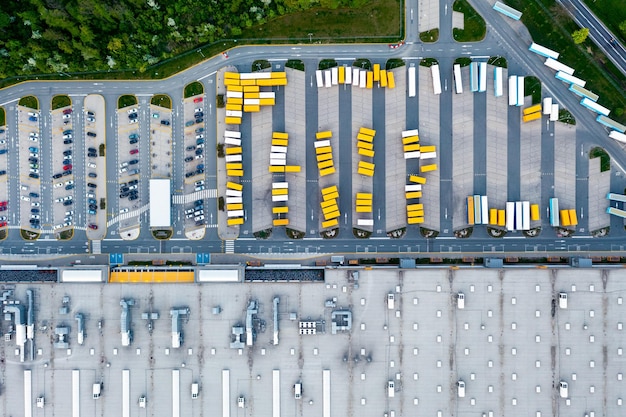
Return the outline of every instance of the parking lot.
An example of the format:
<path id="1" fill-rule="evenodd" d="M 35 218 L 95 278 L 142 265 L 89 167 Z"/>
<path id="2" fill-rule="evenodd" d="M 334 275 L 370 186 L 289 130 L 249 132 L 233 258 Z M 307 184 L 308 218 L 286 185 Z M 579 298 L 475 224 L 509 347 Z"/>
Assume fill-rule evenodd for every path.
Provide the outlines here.
<path id="1" fill-rule="evenodd" d="M 100 148 L 106 144 L 105 102 L 103 97 L 99 95 L 91 95 L 86 97 L 84 104 L 85 130 L 84 139 L 84 148 L 76 150 L 85 154 L 85 165 L 77 168 L 83 174 L 79 177 L 84 178 L 84 188 L 86 195 L 87 210 L 86 211 L 87 235 L 88 239 L 101 239 L 106 235 L 107 205 L 114 203 L 106 200 L 107 194 L 106 145 L 104 156 L 100 152 Z M 96 203 L 92 204 L 95 199 Z"/>
<path id="2" fill-rule="evenodd" d="M 73 109 L 71 105 L 66 107 L 53 110 L 51 114 L 52 124 L 52 135 L 46 147 L 51 154 L 52 182 L 52 196 L 53 200 L 52 213 L 53 231 L 60 237 L 63 231 L 74 228 L 78 217 L 78 211 L 76 203 L 77 199 L 77 185 L 75 181 L 75 173 L 79 169 L 78 164 L 74 167 L 75 162 L 84 160 L 81 155 L 82 148 L 74 145 L 80 142 L 82 134 L 79 129 L 75 129 Z M 82 197 L 82 191 L 78 195 Z"/>
<path id="3" fill-rule="evenodd" d="M 202 95 L 185 98 L 183 105 L 184 120 L 185 124 L 184 131 L 184 166 L 185 178 L 183 191 L 186 204 L 180 206 L 182 218 L 184 215 L 184 224 L 185 234 L 205 228 L 207 220 L 205 213 L 205 192 L 206 188 L 205 157 L 215 157 L 212 152 L 206 152 L 205 124 L 204 120 L 205 114 L 204 99 Z"/>
<path id="4" fill-rule="evenodd" d="M 8 226 L 9 217 L 12 213 L 9 211 L 8 198 L 8 148 L 6 126 L 0 126 L 0 230 L 6 230 Z"/>
<path id="5" fill-rule="evenodd" d="M 40 233 L 42 227 L 41 182 L 40 178 L 41 172 L 40 166 L 44 160 L 50 160 L 49 149 L 44 150 L 40 144 L 41 133 L 39 112 L 29 108 L 18 106 L 18 123 L 19 171 L 20 184 L 19 223 L 21 227 L 32 235 Z"/>
<path id="6" fill-rule="evenodd" d="M 138 106 L 135 105 L 124 108 L 118 109 L 117 114 L 118 125 L 117 162 L 118 168 L 119 198 L 119 211 L 120 217 L 119 228 L 120 232 L 139 227 L 139 209 L 142 204 L 141 188 L 139 183 L 142 178 L 139 166 L 140 150 L 143 145 L 144 138 L 140 138 L 139 127 L 139 119 Z"/>

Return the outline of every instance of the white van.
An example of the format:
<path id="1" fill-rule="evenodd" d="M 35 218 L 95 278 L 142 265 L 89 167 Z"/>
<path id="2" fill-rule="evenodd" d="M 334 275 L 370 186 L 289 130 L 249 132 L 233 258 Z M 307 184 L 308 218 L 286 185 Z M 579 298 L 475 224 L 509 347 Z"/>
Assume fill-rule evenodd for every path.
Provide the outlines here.
<path id="1" fill-rule="evenodd" d="M 387 301 L 388 309 L 390 309 L 390 310 L 395 308 L 395 295 L 392 293 L 388 293 L 387 296 Z"/>
<path id="2" fill-rule="evenodd" d="M 560 397 L 563 398 L 568 398 L 568 383 L 564 381 L 560 381 L 559 386 Z"/>
<path id="3" fill-rule="evenodd" d="M 389 380 L 387 385 L 388 391 L 388 396 L 389 398 L 393 398 L 395 395 L 395 384 L 393 380 Z"/>
<path id="4" fill-rule="evenodd" d="M 563 309 L 567 309 L 568 299 L 568 294 L 564 292 L 559 292 L 559 308 Z"/>
<path id="5" fill-rule="evenodd" d="M 191 398 L 193 399 L 197 399 L 199 396 L 199 384 L 197 383 L 192 383 L 191 388 Z"/>
<path id="6" fill-rule="evenodd" d="M 296 383 L 294 386 L 294 398 L 297 399 L 301 399 L 302 393 L 302 384 L 300 383 Z"/>

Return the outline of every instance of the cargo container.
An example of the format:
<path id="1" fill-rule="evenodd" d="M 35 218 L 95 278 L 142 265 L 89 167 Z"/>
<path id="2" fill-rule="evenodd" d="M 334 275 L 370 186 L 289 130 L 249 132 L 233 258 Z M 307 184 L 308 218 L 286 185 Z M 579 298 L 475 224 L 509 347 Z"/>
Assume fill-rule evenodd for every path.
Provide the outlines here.
<path id="1" fill-rule="evenodd" d="M 316 139 L 320 140 L 323 139 L 328 139 L 332 137 L 332 131 L 322 131 L 316 133 Z"/>

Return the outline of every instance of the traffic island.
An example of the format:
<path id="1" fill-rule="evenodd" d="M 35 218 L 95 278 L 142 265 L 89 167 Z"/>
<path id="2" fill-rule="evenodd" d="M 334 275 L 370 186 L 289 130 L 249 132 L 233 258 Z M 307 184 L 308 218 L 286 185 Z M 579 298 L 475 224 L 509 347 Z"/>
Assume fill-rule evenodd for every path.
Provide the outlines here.
<path id="1" fill-rule="evenodd" d="M 20 232 L 22 239 L 27 240 L 36 240 L 40 237 L 40 233 L 39 233 L 24 229 L 21 229 Z"/>
<path id="2" fill-rule="evenodd" d="M 431 30 L 422 32 L 419 35 L 420 40 L 425 43 L 433 43 L 438 41 L 439 35 L 439 30 L 440 29 L 436 28 Z"/>
<path id="3" fill-rule="evenodd" d="M 394 239 L 398 239 L 404 237 L 406 234 L 406 227 L 404 227 L 388 232 L 387 235 L 388 237 Z"/>
<path id="4" fill-rule="evenodd" d="M 286 234 L 288 238 L 293 239 L 303 239 L 306 234 L 305 232 L 298 231 L 294 229 L 286 228 Z"/>
<path id="5" fill-rule="evenodd" d="M 74 236 L 74 230 L 73 228 L 71 229 L 65 230 L 58 233 L 57 238 L 59 240 L 71 240 Z"/>
<path id="6" fill-rule="evenodd" d="M 173 234 L 173 230 L 171 229 L 156 229 L 151 231 L 153 238 L 154 238 L 158 240 L 167 240 L 171 238 Z"/>
<path id="7" fill-rule="evenodd" d="M 439 234 L 439 232 L 434 230 L 429 229 L 422 227 L 420 227 L 420 234 L 425 238 L 436 238 Z M 473 229 L 469 232 L 470 234 L 470 236 Z"/>
<path id="8" fill-rule="evenodd" d="M 185 231 L 185 237 L 190 240 L 199 240 L 204 238 L 206 233 L 206 227 L 202 226 L 198 228 L 193 230 Z"/>
<path id="9" fill-rule="evenodd" d="M 270 228 L 268 229 L 266 229 L 258 231 L 253 234 L 256 239 L 260 239 L 264 240 L 270 238 L 272 234 L 272 229 Z"/>
<path id="10" fill-rule="evenodd" d="M 119 233 L 121 239 L 130 241 L 131 240 L 136 240 L 139 236 L 140 232 L 140 228 L 138 227 L 131 227 L 131 228 L 120 230 Z"/>
<path id="11" fill-rule="evenodd" d="M 368 231 L 356 228 L 353 228 L 353 234 L 356 238 L 361 239 L 366 239 L 370 237 L 372 233 L 371 231 Z"/>
<path id="12" fill-rule="evenodd" d="M 507 233 L 505 229 L 501 229 L 492 227 L 487 227 L 486 230 L 488 235 L 495 238 L 500 238 L 504 237 Z"/>
<path id="13" fill-rule="evenodd" d="M 537 237 L 540 235 L 541 231 L 541 227 L 537 227 L 529 230 L 523 231 L 522 232 L 525 237 L 534 238 L 532 237 Z"/>
<path id="14" fill-rule="evenodd" d="M 454 236 L 457 238 L 470 238 L 473 232 L 473 227 L 467 227 L 469 228 L 462 229 L 454 232 Z"/>

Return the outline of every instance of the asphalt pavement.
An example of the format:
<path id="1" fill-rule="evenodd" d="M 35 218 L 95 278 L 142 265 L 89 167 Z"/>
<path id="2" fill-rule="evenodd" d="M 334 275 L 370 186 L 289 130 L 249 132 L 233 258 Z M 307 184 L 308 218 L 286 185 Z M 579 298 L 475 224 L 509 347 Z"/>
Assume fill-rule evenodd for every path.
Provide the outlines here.
<path id="1" fill-rule="evenodd" d="M 611 155 L 615 173 L 611 181 L 617 192 L 623 189 L 626 160 L 621 145 L 607 138 L 607 131 L 594 121 L 594 115 L 579 105 L 578 101 L 543 63 L 542 59 L 528 51 L 530 37 L 525 29 L 514 28 L 503 16 L 493 11 L 487 2 L 470 2 L 487 21 L 488 31 L 485 41 L 461 45 L 452 40 L 451 31 L 452 12 L 450 7 L 440 7 L 440 39 L 437 43 L 425 44 L 419 42 L 416 15 L 411 22 L 410 9 L 417 10 L 417 1 L 408 1 L 406 17 L 407 36 L 406 45 L 391 50 L 387 45 L 361 45 L 355 44 L 325 45 L 309 43 L 290 46 L 244 46 L 231 49 L 227 60 L 219 55 L 165 80 L 138 81 L 79 81 L 65 82 L 37 81 L 21 83 L 0 91 L 0 105 L 4 106 L 11 125 L 16 119 L 15 108 L 18 98 L 32 94 L 48 104 L 55 94 L 69 94 L 74 97 L 90 94 L 102 94 L 106 101 L 108 150 L 107 169 L 109 173 L 108 196 L 110 216 L 118 213 L 115 182 L 112 175 L 118 171 L 116 106 L 118 96 L 125 94 L 136 94 L 140 97 L 142 138 L 149 139 L 147 106 L 152 94 L 161 93 L 172 97 L 174 114 L 173 131 L 175 141 L 182 141 L 182 91 L 189 82 L 200 80 L 205 88 L 208 106 L 215 96 L 215 72 L 227 63 L 246 71 L 253 60 L 271 58 L 275 63 L 292 59 L 303 59 L 308 77 L 313 79 L 318 60 L 326 58 L 347 59 L 366 57 L 379 63 L 391 58 L 403 58 L 408 62 L 425 57 L 436 57 L 442 65 L 442 74 L 451 72 L 452 61 L 459 56 L 475 57 L 504 56 L 509 61 L 509 74 L 537 75 L 543 83 L 543 91 L 572 113 L 578 122 L 578 135 L 576 144 L 583 152 L 581 163 L 591 147 L 601 145 Z M 555 237 L 550 228 L 545 228 L 540 237 L 532 239 L 517 237 L 502 239 L 483 238 L 453 239 L 451 229 L 436 239 L 419 238 L 395 240 L 381 236 L 377 239 L 359 240 L 342 238 L 329 240 L 311 237 L 301 241 L 286 241 L 275 236 L 265 241 L 248 237 L 235 241 L 235 252 L 268 254 L 357 252 L 364 253 L 453 253 L 558 252 L 625 251 L 623 221 L 613 218 L 610 236 L 600 239 L 578 236 L 566 241 Z M 223 252 L 224 248 L 214 228 L 207 229 L 206 237 L 198 242 L 176 237 L 169 241 L 154 241 L 148 230 L 146 212 L 141 217 L 143 226 L 139 239 L 131 242 L 121 240 L 112 227 L 101 244 L 103 253 L 116 252 L 126 253 Z M 72 253 L 83 254 L 91 250 L 84 233 L 79 230 L 71 241 L 59 242 L 52 239 L 43 239 L 36 243 L 21 241 L 18 229 L 11 229 L 8 240 L 1 247 L 1 254 L 39 254 L 43 256 Z M 443 115 L 451 113 L 451 87 L 441 95 L 441 149 L 452 144 L 450 121 Z M 441 163 L 441 208 L 449 207 L 452 202 L 451 161 L 444 158 Z M 317 119 L 317 94 L 306 94 L 307 146 L 316 131 Z M 182 188 L 185 173 L 175 161 L 172 180 L 174 190 Z M 207 158 L 207 187 L 215 188 L 215 160 Z M 418 103 L 408 100 L 407 125 L 416 122 Z M 551 179 L 542 178 L 542 207 L 546 205 Z M 9 197 L 13 202 L 19 200 L 15 180 L 10 180 Z M 317 207 L 310 207 L 314 214 L 307 222 L 310 230 L 318 226 Z M 307 178 L 315 178 L 316 164 L 310 158 L 307 162 Z M 582 178 L 587 176 L 587 164 L 578 163 L 574 174 Z M 216 131 L 215 117 L 205 117 L 207 131 Z M 543 146 L 548 145 L 551 126 L 547 125 L 543 132 Z M 319 193 L 316 183 L 307 182 L 307 194 Z M 214 135 L 208 135 L 207 149 L 215 149 Z M 542 168 L 550 169 L 549 156 L 542 156 Z M 147 203 L 147 181 L 143 181 L 142 200 Z M 208 204 L 210 214 L 217 218 L 216 204 Z M 442 230 L 452 223 L 441 214 Z M 9 161 L 9 171 L 17 172 L 16 161 Z M 149 169 L 148 158 L 143 157 L 142 172 Z M 350 187 L 340 192 L 350 198 Z M 178 148 L 174 153 L 175 160 L 181 160 Z M 314 92 L 316 87 L 307 85 L 307 92 Z M 518 123 L 510 115 L 508 123 Z M 585 193 L 577 195 L 579 204 Z M 208 108 L 209 116 L 214 113 L 214 109 Z M 80 100 L 76 100 L 75 106 L 80 106 Z M 555 152 L 547 146 L 546 152 Z M 374 122 L 380 123 L 378 114 Z"/>

